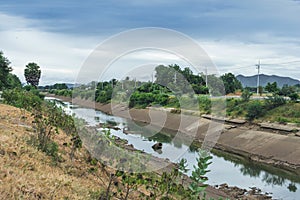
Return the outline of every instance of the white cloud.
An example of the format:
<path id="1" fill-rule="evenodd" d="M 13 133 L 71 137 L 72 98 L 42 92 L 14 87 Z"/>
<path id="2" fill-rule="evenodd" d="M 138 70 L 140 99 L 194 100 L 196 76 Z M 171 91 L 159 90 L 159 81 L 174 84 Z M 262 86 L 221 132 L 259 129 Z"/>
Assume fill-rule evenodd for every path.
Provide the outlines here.
<path id="1" fill-rule="evenodd" d="M 0 13 L 0 18 L 1 22 L 0 29 L 0 39 L 1 49 L 11 62 L 15 72 L 24 82 L 23 73 L 25 65 L 29 62 L 36 62 L 41 66 L 42 72 L 42 77 L 41 84 L 52 84 L 56 82 L 74 82 L 81 67 L 92 51 L 104 40 L 103 36 L 97 37 L 92 37 L 76 36 L 68 34 L 48 32 L 35 28 L 38 21 L 19 17 L 12 16 Z M 263 63 L 280 63 L 300 60 L 300 38 L 279 37 L 265 32 L 252 36 L 255 40 L 260 42 L 242 42 L 237 40 L 219 41 L 213 41 L 209 39 L 202 38 L 198 39 L 200 45 L 206 51 L 221 73 L 228 72 L 232 72 L 236 74 L 252 75 L 256 73 L 255 66 L 260 58 Z M 126 66 L 138 66 L 151 63 L 188 65 L 182 59 L 177 56 L 165 52 L 151 51 L 138 52 L 130 55 L 117 61 L 114 70 L 108 72 L 107 77 L 119 77 L 126 73 Z M 286 65 L 273 65 L 266 66 L 262 65 L 262 73 L 289 76 L 295 78 L 300 79 L 299 62 Z M 179 48 L 182 44 L 173 44 Z"/>
<path id="2" fill-rule="evenodd" d="M 22 81 L 24 81 L 23 72 L 26 64 L 30 62 L 34 62 L 38 63 L 42 71 L 42 75 L 41 84 L 48 84 L 55 80 L 60 81 L 73 82 L 77 75 L 79 69 L 87 56 L 95 46 L 95 42 L 90 38 L 82 38 L 66 35 L 47 32 L 32 28 L 30 28 L 30 24 L 31 20 L 19 17 L 14 17 L 2 14 L 0 14 L 1 25 L 0 38 L 1 49 L 6 57 L 11 61 L 11 65 L 14 69 L 14 73 L 18 75 Z"/>
<path id="3" fill-rule="evenodd" d="M 300 62 L 291 62 L 294 61 L 300 61 L 300 46 L 296 43 L 290 43 L 282 41 L 282 39 L 271 36 L 265 41 L 276 41 L 275 43 L 267 42 L 263 44 L 245 43 L 234 41 L 208 41 L 199 43 L 205 50 L 214 62 L 221 73 L 232 72 L 236 74 L 251 75 L 257 74 L 256 65 L 260 59 L 262 65 L 261 68 L 261 73 L 269 74 L 273 74 L 281 76 L 287 76 L 295 78 L 300 80 L 300 69 L 299 71 Z"/>

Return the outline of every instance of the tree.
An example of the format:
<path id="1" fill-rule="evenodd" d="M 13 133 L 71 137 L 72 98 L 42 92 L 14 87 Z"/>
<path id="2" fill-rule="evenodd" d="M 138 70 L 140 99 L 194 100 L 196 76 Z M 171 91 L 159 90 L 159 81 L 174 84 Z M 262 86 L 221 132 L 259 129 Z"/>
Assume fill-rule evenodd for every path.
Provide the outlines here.
<path id="1" fill-rule="evenodd" d="M 223 75 L 222 74 L 221 78 L 224 83 L 225 90 L 226 94 L 233 93 L 237 90 L 240 89 L 242 89 L 242 85 L 240 81 L 231 73 L 227 73 Z"/>
<path id="2" fill-rule="evenodd" d="M 244 89 L 244 91 L 242 93 L 241 97 L 243 101 L 244 102 L 248 102 L 253 94 L 254 93 L 251 93 L 248 89 Z"/>
<path id="3" fill-rule="evenodd" d="M 7 86 L 9 89 L 20 88 L 22 87 L 21 81 L 20 80 L 15 74 L 9 73 L 7 77 L 7 82 L 8 86 Z"/>
<path id="4" fill-rule="evenodd" d="M 277 82 L 273 82 L 273 83 L 268 82 L 265 88 L 265 90 L 271 93 L 277 93 L 279 90 L 277 86 Z"/>
<path id="5" fill-rule="evenodd" d="M 289 97 L 291 100 L 292 101 L 296 102 L 298 100 L 299 96 L 297 93 L 293 93 L 289 95 Z"/>
<path id="6" fill-rule="evenodd" d="M 286 84 L 285 83 L 281 89 L 278 94 L 280 95 L 287 96 L 288 96 L 296 92 L 296 86 L 290 86 Z"/>
<path id="7" fill-rule="evenodd" d="M 224 95 L 225 94 L 225 90 L 224 83 L 221 78 L 217 77 L 216 75 L 212 74 L 213 75 L 208 75 L 208 84 L 209 90 L 211 95 L 216 96 Z"/>
<path id="8" fill-rule="evenodd" d="M 57 83 L 53 85 L 52 88 L 55 89 L 59 90 L 68 89 L 68 86 L 64 83 Z"/>
<path id="9" fill-rule="evenodd" d="M 9 68 L 10 62 L 7 58 L 3 56 L 3 52 L 1 50 L 0 52 L 0 90 L 4 89 L 4 88 L 8 87 L 8 77 L 9 73 L 13 70 L 12 69 L 10 66 Z"/>
<path id="10" fill-rule="evenodd" d="M 184 94 L 189 93 L 193 93 L 193 90 L 198 94 L 202 92 L 201 89 L 204 89 L 204 93 L 206 93 L 205 89 L 200 87 L 202 87 L 206 84 L 201 74 L 195 75 L 193 73 L 191 69 L 187 67 L 182 70 L 181 70 L 180 66 L 175 64 L 176 65 L 163 66 L 165 65 L 160 65 L 155 68 L 156 72 L 156 83 L 167 87 L 176 93 L 176 92 Z"/>
<path id="11" fill-rule="evenodd" d="M 41 71 L 39 66 L 35 63 L 31 63 L 27 64 L 25 69 L 24 71 L 24 75 L 27 83 L 35 87 L 37 87 L 39 83 L 39 80 L 41 76 Z"/>

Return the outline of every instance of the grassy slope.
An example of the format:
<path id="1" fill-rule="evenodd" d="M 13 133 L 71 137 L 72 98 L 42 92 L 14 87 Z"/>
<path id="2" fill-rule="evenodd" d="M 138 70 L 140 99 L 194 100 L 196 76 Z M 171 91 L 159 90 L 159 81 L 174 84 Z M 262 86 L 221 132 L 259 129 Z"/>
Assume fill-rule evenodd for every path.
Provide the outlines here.
<path id="1" fill-rule="evenodd" d="M 83 149 L 77 152 L 74 162 L 70 161 L 68 154 L 70 148 L 63 145 L 63 141 L 70 141 L 70 138 L 60 131 L 60 134 L 56 136 L 55 140 L 59 145 L 59 155 L 63 158 L 63 162 L 55 163 L 52 158 L 39 151 L 27 143 L 30 137 L 34 133 L 31 127 L 31 123 L 30 115 L 26 112 L 27 120 L 20 120 L 21 113 L 19 109 L 6 105 L 0 104 L 0 193 L 0 199 L 93 199 L 103 186 L 98 177 L 102 176 L 99 169 L 95 174 L 89 173 L 89 170 L 92 166 L 86 161 L 87 153 Z"/>
<path id="2" fill-rule="evenodd" d="M 267 112 L 265 116 L 261 118 L 263 121 L 280 122 L 288 122 L 300 124 L 300 103 L 289 103 L 282 106 L 280 106 Z"/>

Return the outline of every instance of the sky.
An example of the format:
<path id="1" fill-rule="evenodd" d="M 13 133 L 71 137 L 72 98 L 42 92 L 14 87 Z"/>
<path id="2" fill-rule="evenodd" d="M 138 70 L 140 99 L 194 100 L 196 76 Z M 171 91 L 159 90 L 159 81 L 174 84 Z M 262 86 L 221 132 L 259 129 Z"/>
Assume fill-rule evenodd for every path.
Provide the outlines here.
<path id="1" fill-rule="evenodd" d="M 47 1 L 29 0 L 25 1 L 17 0 L 1 1 L 0 8 L 0 49 L 10 61 L 15 73 L 24 82 L 23 72 L 26 65 L 30 62 L 36 62 L 41 68 L 42 72 L 41 85 L 52 84 L 58 82 L 74 83 L 82 67 L 91 54 L 104 42 L 113 36 L 125 31 L 132 29 L 148 27 L 155 27 L 169 29 L 179 32 L 194 40 L 207 54 L 218 70 L 219 74 L 231 72 L 235 74 L 252 75 L 257 73 L 256 65 L 260 59 L 261 65 L 261 73 L 272 74 L 300 79 L 300 1 L 296 0 L 198 0 L 154 0 L 150 1 L 136 0 L 117 0 L 105 1 L 93 0 L 79 1 L 57 0 Z M 108 70 L 106 77 L 124 77 L 131 69 L 128 65 L 141 65 L 148 66 L 150 62 L 154 64 L 173 64 L 177 63 L 183 66 L 189 66 L 186 62 L 177 56 L 161 51 L 146 50 L 131 54 L 114 63 L 114 70 Z M 146 72 L 151 78 L 151 72 Z"/>

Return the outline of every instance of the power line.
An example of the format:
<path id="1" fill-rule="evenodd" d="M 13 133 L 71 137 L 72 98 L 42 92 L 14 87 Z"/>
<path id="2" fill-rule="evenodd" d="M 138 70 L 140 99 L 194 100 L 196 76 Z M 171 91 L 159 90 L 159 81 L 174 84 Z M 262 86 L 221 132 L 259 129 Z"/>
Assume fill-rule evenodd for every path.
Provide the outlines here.
<path id="1" fill-rule="evenodd" d="M 231 68 L 231 67 L 227 69 L 233 70 L 238 69 L 243 69 L 255 66 L 256 65 L 250 65 L 248 66 L 239 67 Z M 222 67 L 226 67 L 224 66 L 219 66 Z"/>
<path id="2" fill-rule="evenodd" d="M 293 61 L 278 63 L 265 63 L 262 65 L 282 65 L 294 63 L 300 63 L 300 60 L 295 60 L 297 61 Z"/>
<path id="3" fill-rule="evenodd" d="M 295 63 L 300 63 L 300 60 L 297 60 L 293 61 L 286 62 L 272 63 L 264 63 L 259 65 L 262 65 L 266 66 L 269 65 L 283 65 Z M 239 69 L 243 69 L 251 67 L 253 67 L 253 65 L 245 66 L 236 67 L 232 68 L 231 67 L 227 65 L 228 66 L 218 66 L 221 67 L 228 67 L 228 69 L 232 70 Z"/>

